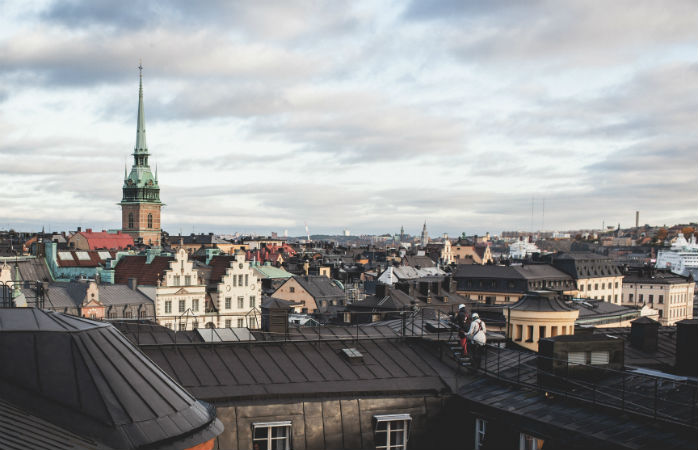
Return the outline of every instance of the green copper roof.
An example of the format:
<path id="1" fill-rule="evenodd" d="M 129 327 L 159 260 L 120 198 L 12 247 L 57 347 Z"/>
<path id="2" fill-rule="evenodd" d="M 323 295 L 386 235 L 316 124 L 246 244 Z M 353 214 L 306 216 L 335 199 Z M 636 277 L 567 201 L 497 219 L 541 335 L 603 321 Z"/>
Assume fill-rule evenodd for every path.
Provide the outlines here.
<path id="1" fill-rule="evenodd" d="M 143 99 L 142 70 L 142 65 L 139 65 L 139 103 L 138 108 L 137 131 L 137 135 L 134 153 L 140 153 L 142 152 L 147 153 L 145 122 Z"/>
<path id="2" fill-rule="evenodd" d="M 146 202 L 153 203 L 160 203 L 159 194 L 159 187 L 157 178 L 157 174 L 154 176 L 148 163 L 148 159 L 149 155 L 146 142 L 142 74 L 142 66 L 139 66 L 139 98 L 137 128 L 137 136 L 133 154 L 134 162 L 130 172 L 124 179 L 122 203 Z"/>

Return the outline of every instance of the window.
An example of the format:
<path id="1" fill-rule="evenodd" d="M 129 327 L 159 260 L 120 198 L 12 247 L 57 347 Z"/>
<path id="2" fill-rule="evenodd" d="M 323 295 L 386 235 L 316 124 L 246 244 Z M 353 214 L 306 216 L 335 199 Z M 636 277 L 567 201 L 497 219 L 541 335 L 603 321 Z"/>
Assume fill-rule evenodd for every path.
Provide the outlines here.
<path id="1" fill-rule="evenodd" d="M 659 295 L 658 298 L 658 302 L 659 304 L 663 304 L 663 295 Z"/>
<path id="2" fill-rule="evenodd" d="M 179 312 L 181 313 L 185 312 L 186 301 L 184 300 L 180 300 L 179 303 Z"/>
<path id="3" fill-rule="evenodd" d="M 237 321 L 237 327 L 239 328 L 243 328 L 244 326 L 244 319 L 242 318 L 238 318 Z"/>
<path id="4" fill-rule="evenodd" d="M 528 325 L 527 328 L 527 337 L 526 342 L 533 342 L 534 326 L 532 325 Z"/>
<path id="5" fill-rule="evenodd" d="M 579 364 L 586 364 L 586 352 L 568 352 L 568 356 L 567 361 L 568 359 L 568 365 Z"/>
<path id="6" fill-rule="evenodd" d="M 659 314 L 659 318 L 662 318 L 663 316 L 663 312 L 662 310 L 658 310 Z"/>
<path id="7" fill-rule="evenodd" d="M 580 285 L 580 289 L 583 293 L 584 289 L 584 285 Z"/>
<path id="8" fill-rule="evenodd" d="M 238 309 L 243 309 L 244 307 L 244 297 L 238 297 L 237 300 Z"/>
<path id="9" fill-rule="evenodd" d="M 516 341 L 520 341 L 522 340 L 523 326 L 521 325 L 516 325 L 516 329 L 515 338 Z"/>
<path id="10" fill-rule="evenodd" d="M 231 321 L 230 319 L 226 319 L 225 322 L 225 326 L 226 328 L 230 328 L 231 326 Z"/>
<path id="11" fill-rule="evenodd" d="M 248 286 L 249 276 L 248 274 L 245 274 L 245 281 L 244 285 L 247 286 Z"/>
<path id="12" fill-rule="evenodd" d="M 134 218 L 133 213 L 129 213 L 128 218 L 128 228 L 134 228 Z"/>
<path id="13" fill-rule="evenodd" d="M 173 282 L 174 286 L 179 286 L 180 284 L 180 276 L 178 275 L 174 275 L 173 278 Z"/>
<path id="14" fill-rule="evenodd" d="M 617 304 L 618 300 L 618 294 L 614 294 L 614 302 L 616 302 Z"/>
<path id="15" fill-rule="evenodd" d="M 633 302 L 633 294 L 629 294 L 629 302 Z"/>
<path id="16" fill-rule="evenodd" d="M 192 311 L 197 312 L 198 312 L 199 308 L 199 299 L 193 299 L 192 302 Z"/>
<path id="17" fill-rule="evenodd" d="M 640 294 L 639 296 L 639 300 L 640 302 L 644 302 L 644 294 Z"/>
<path id="18" fill-rule="evenodd" d="M 194 330 L 198 328 L 199 326 L 198 322 L 197 321 L 193 321 L 192 326 L 192 327 Z"/>
<path id="19" fill-rule="evenodd" d="M 544 326 L 539 326 L 539 340 L 542 339 L 546 338 L 546 327 Z"/>
<path id="20" fill-rule="evenodd" d="M 232 299 L 231 297 L 226 297 L 225 300 L 225 309 L 231 309 L 231 305 Z"/>
<path id="21" fill-rule="evenodd" d="M 147 220 L 147 224 L 148 228 L 153 228 L 153 218 L 152 214 L 148 214 Z"/>
<path id="22" fill-rule="evenodd" d="M 165 313 L 168 314 L 172 312 L 172 302 L 170 301 L 166 301 L 165 304 Z"/>
<path id="23" fill-rule="evenodd" d="M 475 426 L 475 443 L 474 450 L 481 450 L 485 438 L 487 421 L 476 417 Z"/>
<path id="24" fill-rule="evenodd" d="M 179 331 L 186 331 L 186 323 L 181 323 L 180 321 L 179 327 Z"/>
<path id="25" fill-rule="evenodd" d="M 295 287 L 291 286 L 293 287 L 290 287 L 290 293 L 294 293 L 295 291 Z"/>
<path id="26" fill-rule="evenodd" d="M 185 275 L 185 286 L 190 286 L 191 284 L 191 276 L 189 275 Z"/>
<path id="27" fill-rule="evenodd" d="M 615 288 L 618 288 L 619 286 L 619 282 L 616 281 L 615 284 Z"/>
<path id="28" fill-rule="evenodd" d="M 605 283 L 602 283 L 601 285 L 601 289 L 605 289 Z"/>
<path id="29" fill-rule="evenodd" d="M 256 305 L 256 300 L 255 296 L 250 296 L 249 303 L 250 308 L 254 308 Z"/>
<path id="30" fill-rule="evenodd" d="M 253 423 L 253 447 L 262 450 L 290 450 L 291 438 L 291 421 L 279 422 Z"/>
<path id="31" fill-rule="evenodd" d="M 558 327 L 556 326 L 551 326 L 551 337 L 554 337 L 558 335 Z"/>
<path id="32" fill-rule="evenodd" d="M 649 302 L 652 303 L 653 303 L 654 299 L 654 295 L 652 294 L 650 294 L 649 297 Z"/>
<path id="33" fill-rule="evenodd" d="M 238 276 L 238 286 L 243 286 L 243 275 L 241 274 L 239 275 Z"/>
<path id="34" fill-rule="evenodd" d="M 543 448 L 544 440 L 524 433 L 520 433 L 520 443 L 519 450 L 539 450 Z"/>
<path id="35" fill-rule="evenodd" d="M 590 361 L 591 365 L 609 365 L 609 351 L 592 351 L 591 354 Z"/>
<path id="36" fill-rule="evenodd" d="M 406 449 L 409 435 L 409 427 L 411 422 L 411 418 L 409 414 L 395 414 L 391 415 L 378 415 L 374 416 L 375 424 L 375 438 L 374 436 L 375 448 L 378 450 Z"/>
<path id="37" fill-rule="evenodd" d="M 237 276 L 233 275 L 232 279 L 233 283 L 233 287 L 236 287 L 237 285 Z"/>
<path id="38" fill-rule="evenodd" d="M 598 283 L 595 283 L 594 288 L 596 290 L 598 290 L 599 286 Z"/>

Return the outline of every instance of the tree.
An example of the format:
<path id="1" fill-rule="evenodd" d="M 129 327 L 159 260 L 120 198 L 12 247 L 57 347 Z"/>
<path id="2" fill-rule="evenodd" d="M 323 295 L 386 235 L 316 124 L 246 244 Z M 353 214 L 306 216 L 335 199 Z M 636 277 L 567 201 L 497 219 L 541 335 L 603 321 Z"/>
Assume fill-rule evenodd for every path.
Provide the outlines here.
<path id="1" fill-rule="evenodd" d="M 656 236 L 658 241 L 662 241 L 666 239 L 668 234 L 668 232 L 666 228 L 660 228 L 658 231 Z"/>
<path id="2" fill-rule="evenodd" d="M 694 234 L 696 230 L 692 227 L 688 226 L 682 229 L 682 232 L 685 238 L 688 239 Z"/>

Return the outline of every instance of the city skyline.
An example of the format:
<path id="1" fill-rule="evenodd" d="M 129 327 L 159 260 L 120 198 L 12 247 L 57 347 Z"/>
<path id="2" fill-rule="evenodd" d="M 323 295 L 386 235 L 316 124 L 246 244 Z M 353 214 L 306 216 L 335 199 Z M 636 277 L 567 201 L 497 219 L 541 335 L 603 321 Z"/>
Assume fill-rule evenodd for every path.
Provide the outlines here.
<path id="1" fill-rule="evenodd" d="M 0 227 L 31 229 L 119 228 L 121 218 L 118 207 L 125 163 L 129 164 L 135 141 L 139 58 L 143 58 L 145 110 L 152 167 L 158 166 L 163 207 L 162 228 L 169 232 L 240 232 L 304 234 L 306 222 L 312 234 L 339 234 L 346 227 L 354 234 L 397 233 L 403 224 L 408 234 L 417 235 L 426 217 L 430 236 L 495 233 L 505 230 L 562 230 L 633 224 L 638 209 L 641 224 L 663 225 L 697 220 L 695 111 L 698 104 L 698 65 L 695 59 L 695 8 L 688 2 L 666 5 L 619 2 L 609 5 L 493 2 L 483 6 L 444 1 L 401 4 L 348 3 L 340 9 L 328 4 L 250 7 L 213 3 L 194 8 L 185 3 L 148 3 L 144 12 L 133 2 L 117 10 L 102 2 L 11 2 L 0 6 L 0 128 L 4 137 L 0 145 L 5 192 L 0 198 Z"/>

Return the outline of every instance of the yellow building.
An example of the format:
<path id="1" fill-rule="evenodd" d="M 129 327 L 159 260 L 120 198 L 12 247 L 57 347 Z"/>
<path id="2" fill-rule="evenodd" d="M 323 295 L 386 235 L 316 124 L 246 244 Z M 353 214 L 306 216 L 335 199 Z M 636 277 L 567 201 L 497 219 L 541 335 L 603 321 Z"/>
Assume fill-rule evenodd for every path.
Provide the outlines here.
<path id="1" fill-rule="evenodd" d="M 623 281 L 623 305 L 638 307 L 648 306 L 659 312 L 658 321 L 663 325 L 674 325 L 677 321 L 693 318 L 693 308 L 695 283 L 691 278 L 678 275 L 667 271 L 647 269 L 633 272 L 626 275 Z"/>
<path id="2" fill-rule="evenodd" d="M 540 339 L 562 335 L 573 335 L 575 323 L 580 311 L 567 305 L 559 299 L 556 293 L 548 291 L 535 291 L 527 294 L 505 311 L 507 322 L 508 335 L 514 343 L 533 351 L 538 351 L 538 344 Z"/>

